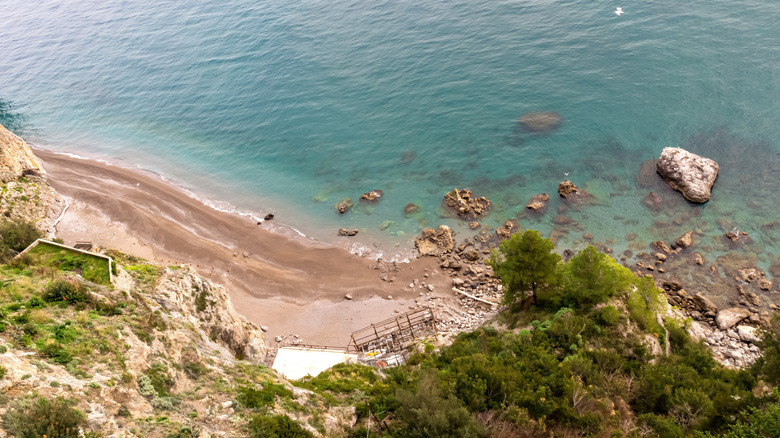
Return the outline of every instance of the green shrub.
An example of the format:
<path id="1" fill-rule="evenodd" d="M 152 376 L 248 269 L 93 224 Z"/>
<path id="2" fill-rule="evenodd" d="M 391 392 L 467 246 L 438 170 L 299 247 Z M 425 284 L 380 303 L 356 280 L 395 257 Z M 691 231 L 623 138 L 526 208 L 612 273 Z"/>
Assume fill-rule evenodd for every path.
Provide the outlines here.
<path id="1" fill-rule="evenodd" d="M 249 423 L 250 433 L 250 437 L 255 438 L 308 438 L 314 436 L 304 429 L 298 424 L 285 415 L 267 416 L 257 414 L 252 417 Z"/>
<path id="2" fill-rule="evenodd" d="M 46 302 L 42 299 L 40 297 L 34 296 L 28 302 L 26 306 L 29 309 L 37 309 L 41 308 L 46 307 Z"/>
<path id="3" fill-rule="evenodd" d="M 34 222 L 22 221 L 14 221 L 6 220 L 0 223 L 0 262 L 6 263 L 18 253 L 22 251 L 33 242 L 42 236 L 41 232 L 35 227 Z"/>
<path id="4" fill-rule="evenodd" d="M 3 426 L 8 434 L 20 438 L 39 438 L 43 436 L 63 438 L 75 438 L 79 436 L 79 429 L 86 426 L 87 422 L 84 413 L 72 407 L 76 402 L 59 397 L 51 401 L 42 397 L 18 399 L 8 410 L 3 419 Z"/>
<path id="5" fill-rule="evenodd" d="M 64 280 L 55 280 L 47 285 L 44 291 L 44 299 L 49 302 L 65 302 L 72 304 L 85 301 L 85 294 L 81 287 Z"/>
<path id="6" fill-rule="evenodd" d="M 596 317 L 596 321 L 600 324 L 604 326 L 609 327 L 617 325 L 620 321 L 620 312 L 613 306 L 609 305 L 601 309 Z"/>
<path id="7" fill-rule="evenodd" d="M 453 396 L 445 397 L 440 396 L 439 382 L 435 372 L 431 370 L 423 370 L 415 393 L 402 389 L 396 390 L 396 398 L 400 402 L 400 406 L 396 412 L 398 418 L 405 422 L 407 427 L 402 436 L 423 438 L 432 437 L 478 437 L 484 434 L 471 413 L 464 405 L 462 401 Z"/>
<path id="8" fill-rule="evenodd" d="M 245 386 L 240 387 L 238 391 L 237 401 L 242 405 L 251 409 L 257 409 L 269 405 L 273 403 L 277 395 L 283 398 L 292 398 L 294 393 L 282 385 L 266 382 L 260 390 Z"/>
<path id="9" fill-rule="evenodd" d="M 7 368 L 4 366 L 0 365 L 0 379 L 3 379 L 5 376 L 7 372 Z"/>

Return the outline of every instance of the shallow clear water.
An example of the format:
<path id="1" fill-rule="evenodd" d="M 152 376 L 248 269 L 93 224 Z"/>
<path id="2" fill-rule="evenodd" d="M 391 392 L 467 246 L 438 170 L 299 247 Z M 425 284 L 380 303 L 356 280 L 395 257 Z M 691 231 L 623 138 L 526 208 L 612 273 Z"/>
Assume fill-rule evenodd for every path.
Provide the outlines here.
<path id="1" fill-rule="evenodd" d="M 624 236 L 637 232 L 637 242 L 676 238 L 689 229 L 700 228 L 712 253 L 725 251 L 720 235 L 734 227 L 747 231 L 757 244 L 749 249 L 768 268 L 778 234 L 766 226 L 778 216 L 780 205 L 774 185 L 780 169 L 777 140 L 780 136 L 780 6 L 776 1 L 693 0 L 685 5 L 665 0 L 623 4 L 624 16 L 613 14 L 617 4 L 600 1 L 307 1 L 98 1 L 62 2 L 10 0 L 0 16 L 0 95 L 27 116 L 26 137 L 44 147 L 83 155 L 116 159 L 157 172 L 201 195 L 259 215 L 273 210 L 278 220 L 320 240 L 370 248 L 373 253 L 405 257 L 421 228 L 447 223 L 463 236 L 470 234 L 466 225 L 442 216 L 441 196 L 456 187 L 467 187 L 493 201 L 495 207 L 483 225 L 496 226 L 521 212 L 520 225 L 550 233 L 559 204 L 556 194 L 545 216 L 531 219 L 521 215 L 530 196 L 544 191 L 553 195 L 560 180 L 569 179 L 594 194 L 597 205 L 562 212 L 583 226 L 562 236 L 559 245 L 581 247 L 583 231 L 619 252 L 629 247 Z M 653 187 L 640 187 L 636 179 L 642 161 L 658 157 L 664 146 L 680 146 L 717 160 L 722 170 L 710 203 L 693 207 L 666 193 L 667 212 L 654 215 L 639 202 Z M 556 111 L 564 117 L 562 126 L 549 134 L 531 135 L 518 127 L 517 118 L 528 111 Z M 356 202 L 362 193 L 381 188 L 386 196 L 370 207 Z M 333 204 L 348 196 L 358 205 L 342 217 L 334 212 Z M 339 226 L 362 231 L 352 240 L 335 237 Z M 423 210 L 407 218 L 402 208 L 412 201 Z"/>

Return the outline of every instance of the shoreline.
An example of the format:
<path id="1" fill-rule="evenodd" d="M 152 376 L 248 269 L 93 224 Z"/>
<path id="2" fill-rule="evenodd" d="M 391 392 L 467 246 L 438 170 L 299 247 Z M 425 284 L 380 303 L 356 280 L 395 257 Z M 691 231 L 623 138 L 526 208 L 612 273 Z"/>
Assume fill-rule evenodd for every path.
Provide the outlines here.
<path id="1" fill-rule="evenodd" d="M 205 277 L 230 289 L 234 307 L 256 325 L 269 327 L 268 336 L 298 334 L 305 342 L 333 345 L 346 344 L 352 331 L 391 316 L 393 310 L 406 309 L 418 294 L 405 286 L 427 271 L 435 272 L 436 264 L 434 258 L 420 258 L 398 265 L 392 279 L 380 277 L 382 262 L 351 254 L 345 249 L 320 243 L 310 238 L 297 238 L 267 230 L 246 216 L 219 210 L 195 198 L 161 176 L 151 172 L 34 148 L 34 152 L 43 162 L 49 183 L 71 203 L 57 228 L 57 235 L 69 243 L 79 240 L 92 240 L 95 245 L 114 248 L 164 265 L 188 264 Z M 449 278 L 442 275 L 438 281 L 432 276 L 429 281 L 444 290 L 449 288 Z M 352 300 L 345 299 L 346 294 L 352 295 Z"/>

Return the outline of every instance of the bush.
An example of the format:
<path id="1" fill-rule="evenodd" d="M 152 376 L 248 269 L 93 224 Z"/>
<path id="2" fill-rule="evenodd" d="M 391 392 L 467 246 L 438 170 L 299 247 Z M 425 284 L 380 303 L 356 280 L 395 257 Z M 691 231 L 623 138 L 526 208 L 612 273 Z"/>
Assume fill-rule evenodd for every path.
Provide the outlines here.
<path id="1" fill-rule="evenodd" d="M 253 388 L 244 386 L 239 388 L 239 393 L 237 397 L 237 401 L 247 408 L 253 409 L 257 409 L 273 403 L 276 395 L 289 398 L 293 397 L 293 393 L 288 389 L 282 385 L 266 382 L 261 390 L 257 390 Z"/>
<path id="2" fill-rule="evenodd" d="M 396 412 L 399 419 L 405 422 L 408 427 L 401 436 L 415 437 L 478 437 L 484 434 L 471 413 L 464 405 L 462 401 L 453 396 L 445 398 L 440 395 L 438 378 L 434 370 L 425 370 L 421 374 L 417 389 L 415 393 L 402 389 L 396 390 L 396 397 L 401 404 Z"/>
<path id="3" fill-rule="evenodd" d="M 59 397 L 52 401 L 42 397 L 26 398 L 16 401 L 8 410 L 3 419 L 3 426 L 8 434 L 20 438 L 39 438 L 43 436 L 63 438 L 74 438 L 79 437 L 79 430 L 87 425 L 86 417 L 82 412 L 72 407 L 76 402 Z"/>
<path id="4" fill-rule="evenodd" d="M 0 223 L 0 262 L 6 263 L 14 257 L 18 253 L 22 251 L 33 242 L 42 236 L 41 232 L 36 228 L 34 222 L 22 221 L 13 221 L 7 220 Z"/>
<path id="5" fill-rule="evenodd" d="M 38 309 L 42 308 L 46 306 L 46 302 L 42 299 L 40 297 L 34 296 L 28 302 L 26 306 L 29 309 Z"/>
<path id="6" fill-rule="evenodd" d="M 44 292 L 44 300 L 51 302 L 65 302 L 72 304 L 85 301 L 85 295 L 81 288 L 65 280 L 57 280 L 48 284 Z"/>
<path id="7" fill-rule="evenodd" d="M 250 433 L 250 437 L 255 438 L 308 438 L 314 436 L 304 429 L 298 424 L 285 415 L 265 416 L 259 414 L 252 417 L 249 423 Z"/>
<path id="8" fill-rule="evenodd" d="M 596 318 L 597 322 L 602 325 L 608 327 L 614 326 L 618 324 L 620 320 L 620 312 L 613 306 L 609 305 L 600 310 Z"/>

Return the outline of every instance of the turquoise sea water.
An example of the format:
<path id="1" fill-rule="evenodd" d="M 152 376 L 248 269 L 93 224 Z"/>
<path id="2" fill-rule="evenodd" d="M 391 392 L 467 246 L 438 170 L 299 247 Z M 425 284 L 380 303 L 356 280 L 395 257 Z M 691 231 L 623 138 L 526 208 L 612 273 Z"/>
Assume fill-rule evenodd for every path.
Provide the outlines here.
<path id="1" fill-rule="evenodd" d="M 624 236 L 635 232 L 641 242 L 674 238 L 695 227 L 705 235 L 702 247 L 716 254 L 726 250 L 719 238 L 734 227 L 748 232 L 757 244 L 748 249 L 766 269 L 773 261 L 778 235 L 771 224 L 780 212 L 780 196 L 775 188 L 780 164 L 780 3 L 772 0 L 715 0 L 622 2 L 588 1 L 289 1 L 64 1 L 7 0 L 0 18 L 0 96 L 26 116 L 26 138 L 43 147 L 93 157 L 103 157 L 155 171 L 219 205 L 262 216 L 267 212 L 311 237 L 397 258 L 407 257 L 421 228 L 447 223 L 463 237 L 471 233 L 466 225 L 442 216 L 441 196 L 456 187 L 467 187 L 493 201 L 494 209 L 482 224 L 495 227 L 520 213 L 520 225 L 550 233 L 558 210 L 557 183 L 568 178 L 595 195 L 596 205 L 559 211 L 582 224 L 561 237 L 559 245 L 581 247 L 584 231 L 619 253 L 630 246 Z M 642 161 L 658 157 L 664 146 L 680 146 L 718 161 L 722 171 L 709 204 L 694 207 L 667 193 L 659 193 L 669 205 L 665 213 L 651 213 L 640 201 L 653 187 L 641 187 L 636 180 Z M 517 124 L 518 117 L 530 111 L 557 111 L 564 119 L 560 128 L 544 136 L 525 133 Z M 523 216 L 525 202 L 540 191 L 555 195 L 545 215 L 534 218 Z M 358 204 L 361 193 L 381 188 L 385 195 L 375 206 Z M 337 216 L 332 205 L 349 196 L 357 204 L 347 215 Z M 356 238 L 336 238 L 338 227 L 360 229 Z M 422 212 L 407 218 L 402 211 L 412 201 Z"/>

